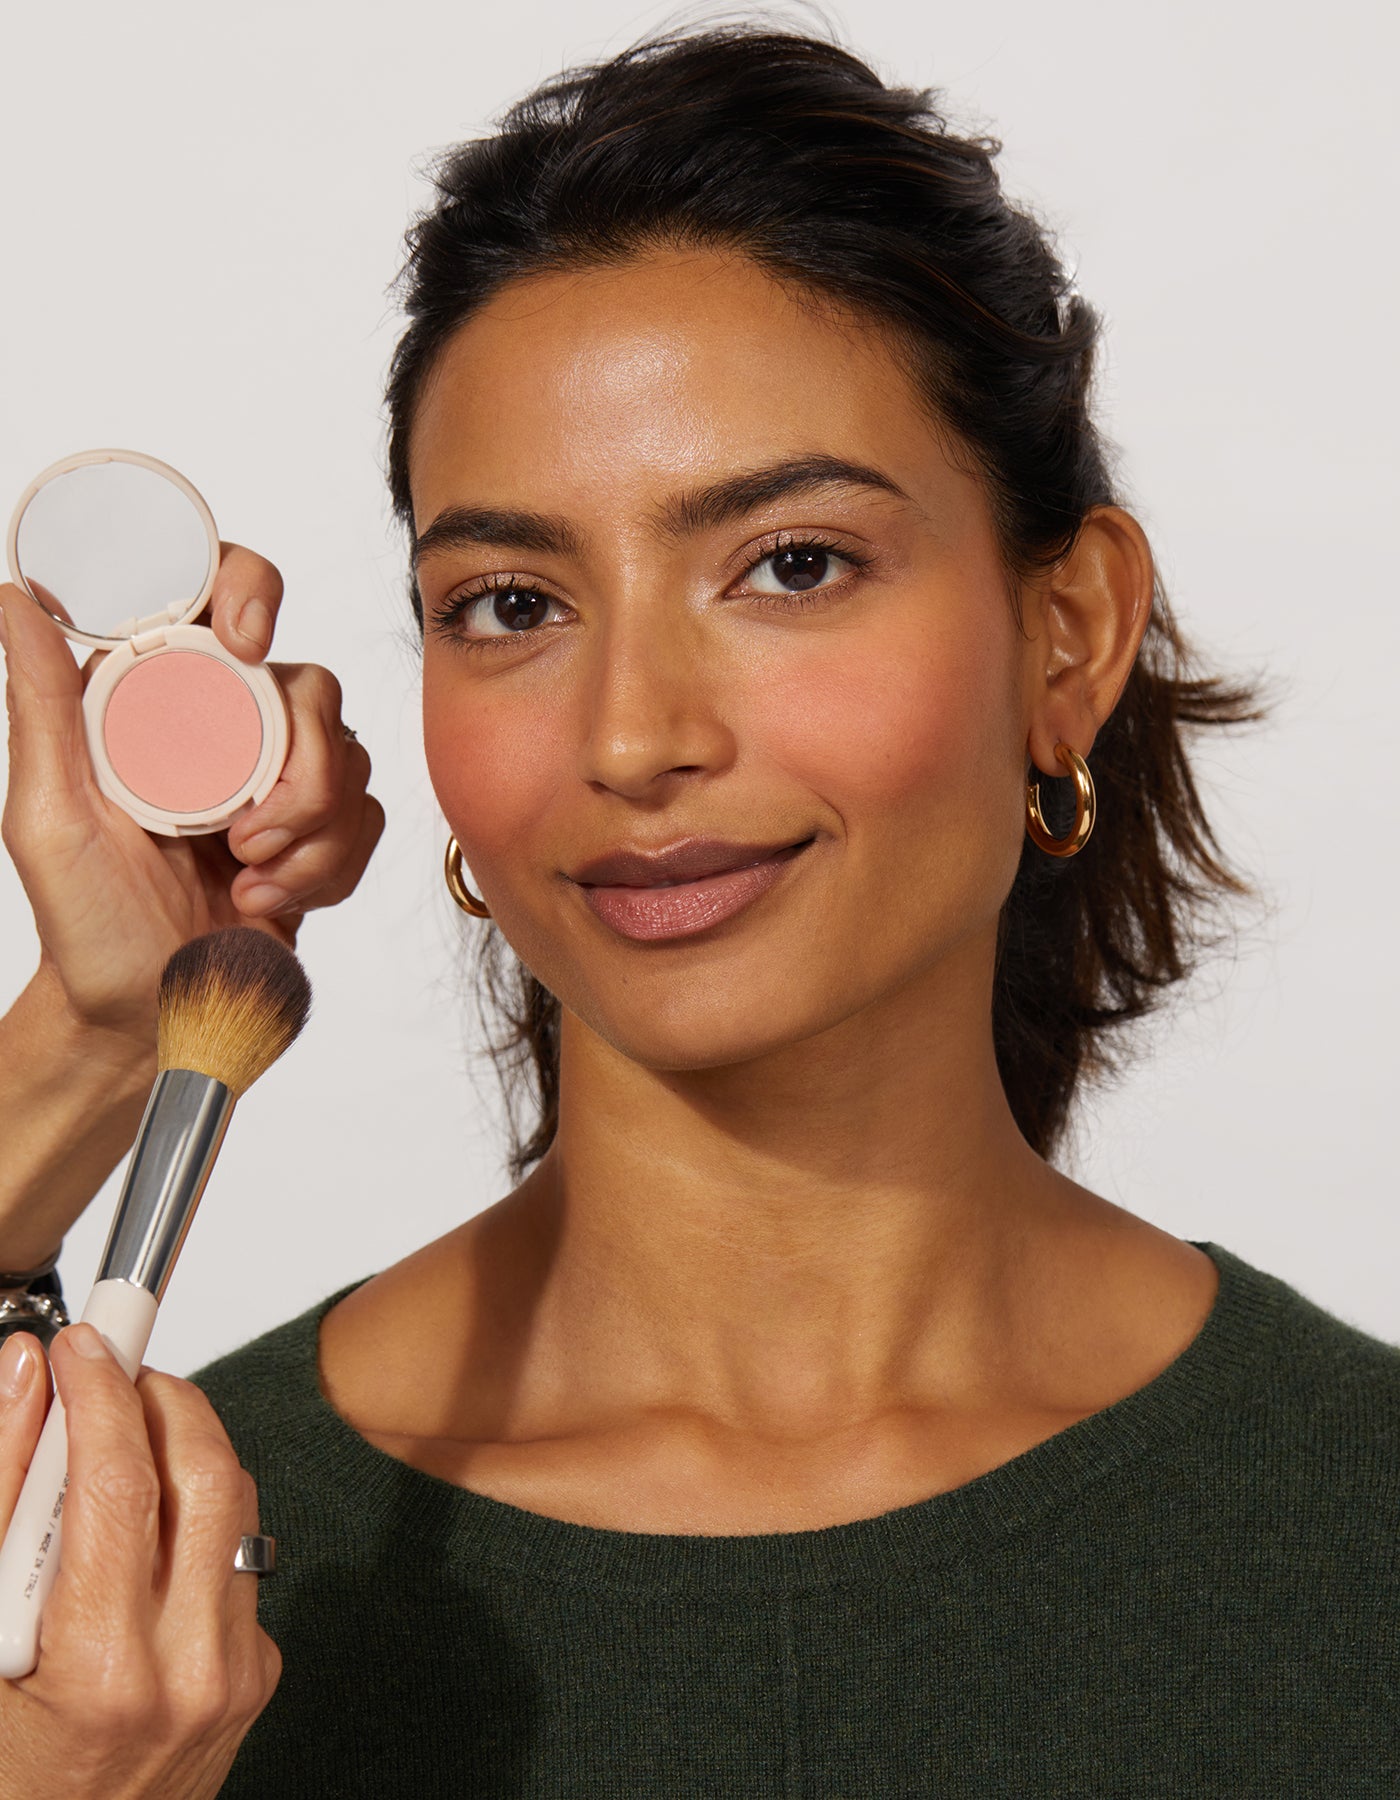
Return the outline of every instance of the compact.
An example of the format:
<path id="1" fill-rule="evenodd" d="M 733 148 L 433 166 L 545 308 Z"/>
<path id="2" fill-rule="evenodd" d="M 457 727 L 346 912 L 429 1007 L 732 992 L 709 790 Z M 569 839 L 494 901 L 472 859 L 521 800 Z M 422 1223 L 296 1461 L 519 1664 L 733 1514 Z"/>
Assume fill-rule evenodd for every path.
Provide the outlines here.
<path id="1" fill-rule="evenodd" d="M 212 629 L 193 623 L 212 593 L 220 558 L 219 535 L 209 507 L 194 486 L 172 466 L 137 451 L 99 448 L 68 456 L 41 472 L 22 494 L 9 525 L 8 557 L 12 578 L 52 617 L 69 639 L 108 653 L 95 663 L 83 696 L 87 741 L 100 790 L 148 830 L 169 837 L 223 831 L 240 811 L 265 799 L 281 773 L 289 742 L 288 710 L 281 688 L 265 664 L 244 662 L 223 646 Z"/>

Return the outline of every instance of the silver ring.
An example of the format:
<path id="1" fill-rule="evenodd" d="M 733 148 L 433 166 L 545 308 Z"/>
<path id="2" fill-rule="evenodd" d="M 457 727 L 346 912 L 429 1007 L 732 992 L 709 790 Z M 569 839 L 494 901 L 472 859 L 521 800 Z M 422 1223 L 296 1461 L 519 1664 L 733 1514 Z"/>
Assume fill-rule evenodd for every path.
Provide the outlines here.
<path id="1" fill-rule="evenodd" d="M 234 1570 L 241 1572 L 251 1572 L 259 1576 L 267 1575 L 276 1571 L 276 1540 L 271 1536 L 256 1534 L 243 1534 L 234 1559 Z"/>
<path id="2" fill-rule="evenodd" d="M 359 742 L 356 732 L 342 722 L 341 727 L 344 739 L 347 741 Z"/>

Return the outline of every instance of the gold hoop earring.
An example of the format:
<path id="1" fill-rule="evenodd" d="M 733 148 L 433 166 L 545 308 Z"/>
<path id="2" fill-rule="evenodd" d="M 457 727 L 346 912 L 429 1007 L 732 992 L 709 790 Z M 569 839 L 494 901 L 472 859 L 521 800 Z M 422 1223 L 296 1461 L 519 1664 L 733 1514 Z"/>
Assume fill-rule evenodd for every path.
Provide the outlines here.
<path id="1" fill-rule="evenodd" d="M 1055 838 L 1048 830 L 1040 808 L 1038 780 L 1026 782 L 1027 833 L 1034 843 L 1051 855 L 1062 857 L 1074 855 L 1084 847 L 1092 831 L 1096 814 L 1096 797 L 1093 779 L 1083 758 L 1068 744 L 1061 742 L 1055 745 L 1055 755 L 1072 775 L 1076 786 L 1076 812 L 1073 826 L 1064 838 Z"/>
<path id="2" fill-rule="evenodd" d="M 449 838 L 445 862 L 445 875 L 448 888 L 454 902 L 463 911 L 474 917 L 491 918 L 489 908 L 466 887 L 463 875 L 461 850 L 454 836 Z"/>

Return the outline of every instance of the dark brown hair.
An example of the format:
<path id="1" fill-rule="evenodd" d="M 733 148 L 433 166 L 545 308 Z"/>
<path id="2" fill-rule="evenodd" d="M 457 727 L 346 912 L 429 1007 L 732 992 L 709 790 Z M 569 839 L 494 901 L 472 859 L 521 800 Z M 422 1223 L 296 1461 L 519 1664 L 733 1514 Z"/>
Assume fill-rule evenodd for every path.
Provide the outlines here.
<path id="1" fill-rule="evenodd" d="M 397 286 L 409 323 L 393 356 L 387 388 L 389 484 L 396 516 L 413 532 L 407 451 L 417 399 L 435 359 L 452 333 L 508 281 L 530 273 L 625 260 L 655 244 L 733 248 L 797 289 L 840 302 L 894 335 L 930 408 L 984 479 L 1014 606 L 1016 577 L 1050 567 L 1069 549 L 1089 508 L 1117 501 L 1104 440 L 1089 412 L 1099 316 L 1071 286 L 1042 225 L 1004 196 L 994 164 L 1000 141 L 950 133 L 934 92 L 887 87 L 865 63 L 833 43 L 752 23 L 666 33 L 546 83 L 506 111 L 495 135 L 454 146 L 434 162 L 435 204 L 410 225 Z M 1186 749 L 1187 733 L 1263 718 L 1257 686 L 1201 672 L 1158 585 L 1140 653 L 1115 710 L 1097 735 L 1090 761 L 1099 803 L 1096 832 L 1079 856 L 1053 859 L 1026 840 L 1000 923 L 993 1007 L 994 1047 L 1011 1110 L 1030 1145 L 1046 1157 L 1062 1139 L 1079 1079 L 1120 1065 L 1120 1027 L 1148 1013 L 1205 948 L 1204 914 L 1226 896 L 1254 892 L 1225 862 L 1198 795 Z M 490 1044 L 511 1119 L 513 1180 L 546 1151 L 557 1129 L 559 1005 L 488 924 L 478 943 L 477 990 L 507 1023 L 507 1036 Z M 1051 830 L 1063 832 L 1074 807 L 1071 781 L 1040 776 L 1042 803 Z M 520 1074 L 533 1074 L 535 1118 L 521 1129 L 516 1109 Z M 410 577 L 410 600 L 421 631 L 422 601 Z"/>

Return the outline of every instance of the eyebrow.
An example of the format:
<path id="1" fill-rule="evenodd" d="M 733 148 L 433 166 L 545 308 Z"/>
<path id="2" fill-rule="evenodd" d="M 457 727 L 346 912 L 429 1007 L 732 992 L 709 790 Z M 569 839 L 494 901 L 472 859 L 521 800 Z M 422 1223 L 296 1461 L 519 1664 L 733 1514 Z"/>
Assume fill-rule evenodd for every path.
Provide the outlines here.
<path id="1" fill-rule="evenodd" d="M 909 498 L 893 479 L 875 468 L 816 452 L 738 474 L 708 486 L 676 496 L 661 509 L 653 522 L 666 535 L 679 536 L 735 522 L 759 506 L 792 494 L 826 486 L 858 487 L 887 492 L 907 502 Z"/>
<path id="2" fill-rule="evenodd" d="M 652 525 L 662 536 L 679 537 L 733 523 L 758 507 L 793 494 L 833 485 L 882 491 L 913 505 L 908 495 L 891 477 L 872 467 L 817 452 L 788 459 L 674 496 L 652 515 Z M 454 505 L 443 510 L 413 542 L 412 565 L 416 569 L 421 558 L 435 552 L 487 544 L 577 558 L 584 550 L 584 539 L 570 522 L 560 516 L 515 509 Z"/>
<path id="3" fill-rule="evenodd" d="M 543 553 L 576 556 L 582 551 L 582 540 L 567 521 L 557 516 L 521 510 L 454 505 L 439 513 L 421 535 L 415 536 L 411 561 L 415 570 L 424 555 L 479 545 L 496 545 Z"/>

